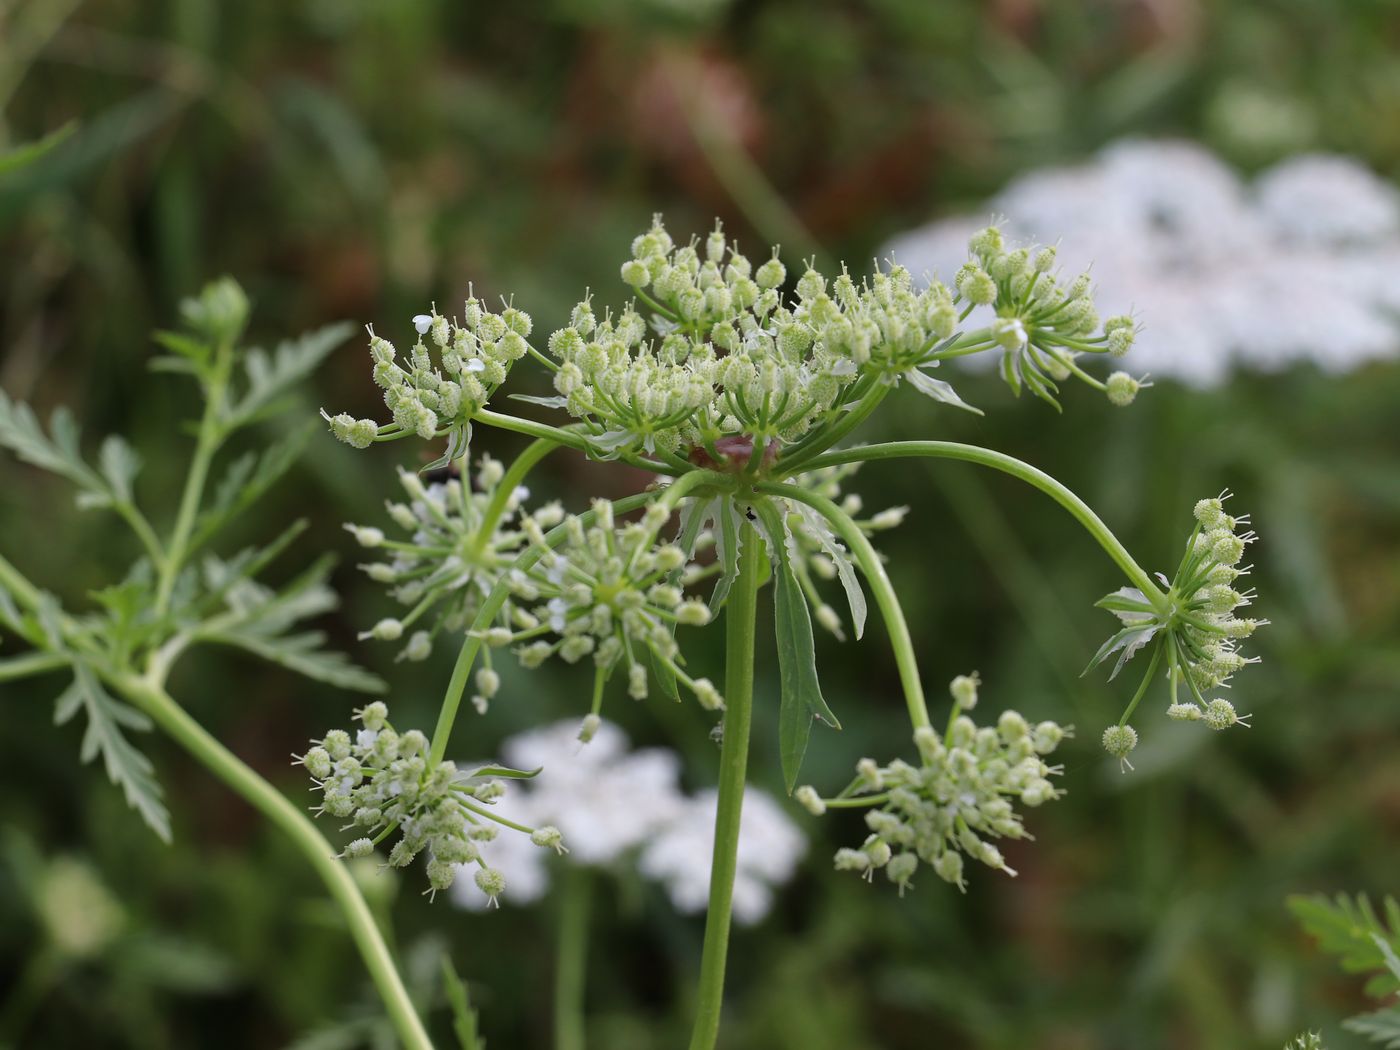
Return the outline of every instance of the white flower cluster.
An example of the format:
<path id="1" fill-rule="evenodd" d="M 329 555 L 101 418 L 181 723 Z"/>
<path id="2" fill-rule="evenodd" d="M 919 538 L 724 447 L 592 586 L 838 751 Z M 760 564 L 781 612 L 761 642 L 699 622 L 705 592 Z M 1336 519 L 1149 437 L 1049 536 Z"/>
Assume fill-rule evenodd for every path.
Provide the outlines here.
<path id="1" fill-rule="evenodd" d="M 756 267 L 716 230 L 703 243 L 677 247 L 659 220 L 636 240 L 620 274 L 651 317 L 629 306 L 616 318 L 597 319 L 588 299 L 576 305 L 569 325 L 550 336 L 558 397 L 538 399 L 589 423 L 592 447 L 606 455 L 626 450 L 681 455 L 705 467 L 740 469 L 776 454 L 780 444 L 794 442 L 872 386 L 904 380 L 937 400 L 966 407 L 950 386 L 925 372 L 947 357 L 1001 349 L 1008 383 L 1048 396 L 1082 350 L 1124 352 L 1132 340 L 1133 322 L 1117 318 L 1101 336 L 1085 277 L 1064 288 L 1052 276 L 1055 250 L 1005 250 L 996 228 L 984 229 L 973 242 L 974 259 L 960 269 L 952 288 L 937 283 L 917 291 L 907 269 L 896 265 L 858 285 L 846 271 L 831 281 L 810 266 L 798 277 L 791 301 L 780 294 L 788 273 L 776 256 Z M 976 304 L 993 308 L 997 319 L 983 330 L 958 335 L 962 319 Z"/>
<path id="2" fill-rule="evenodd" d="M 708 892 L 716 799 L 713 790 L 688 797 L 679 787 L 679 761 L 674 752 L 657 748 L 628 751 L 626 734 L 612 723 L 601 720 L 587 746 L 579 743 L 576 722 L 563 722 L 518 734 L 505 743 L 502 756 L 513 765 L 544 768 L 544 772 L 512 795 L 510 815 L 526 823 L 545 821 L 560 828 L 572 849 L 561 861 L 602 868 L 633 862 L 642 875 L 663 882 L 677 910 L 692 913 L 703 910 Z M 735 919 L 746 924 L 758 921 L 769 909 L 773 887 L 789 880 L 806 849 L 806 840 L 774 799 L 752 787 L 746 792 L 740 831 L 738 870 L 734 891 Z M 506 876 L 505 902 L 525 905 L 542 897 L 548 888 L 549 870 L 542 853 L 506 836 L 493 853 L 493 864 Z M 458 880 L 453 891 L 454 900 L 466 908 L 483 909 L 490 901 L 470 880 Z"/>
<path id="3" fill-rule="evenodd" d="M 391 520 L 408 534 L 408 540 L 389 540 L 378 527 L 351 524 L 346 526 L 362 547 L 387 554 L 387 559 L 359 566 L 372 580 L 387 585 L 392 596 L 410 610 L 403 618 L 382 620 L 365 636 L 391 641 L 397 640 L 427 613 L 434 612 L 433 627 L 412 632 L 400 658 L 423 660 L 430 655 L 434 638 L 443 630 L 457 633 L 469 626 L 483 600 L 527 540 L 515 527 L 515 518 L 529 490 L 519 486 L 509 493 L 498 491 L 505 470 L 500 462 L 486 455 L 479 461 L 474 486 L 455 478 L 426 485 L 418 474 L 400 470 L 399 479 L 409 501 L 386 504 Z"/>
<path id="4" fill-rule="evenodd" d="M 1177 721 L 1201 722 L 1215 731 L 1249 723 L 1226 698 L 1206 699 L 1205 692 L 1227 686 L 1231 676 L 1259 658 L 1245 658 L 1239 651 L 1239 640 L 1248 638 L 1269 621 L 1238 616 L 1236 611 L 1252 603 L 1254 592 L 1236 590 L 1236 582 L 1251 569 L 1241 565 L 1246 550 L 1258 537 L 1246 527 L 1250 518 L 1230 516 L 1224 509 L 1228 494 L 1200 500 L 1194 505 L 1195 524 L 1180 565 L 1160 603 L 1133 586 L 1119 589 L 1097 603 L 1115 614 L 1124 626 L 1103 645 L 1090 667 L 1118 653 L 1114 676 L 1136 653 L 1153 642 L 1158 648 L 1138 698 L 1145 691 L 1164 650 L 1171 694 L 1168 716 Z M 1109 753 L 1123 760 L 1137 746 L 1137 733 L 1127 722 L 1131 706 L 1119 724 L 1106 728 L 1101 742 Z M 1183 685 L 1188 693 L 1183 700 L 1180 694 Z"/>
<path id="5" fill-rule="evenodd" d="M 1134 347 L 1133 362 L 1153 372 L 1207 387 L 1223 381 L 1232 363 L 1268 370 L 1307 359 L 1337 372 L 1400 351 L 1400 281 L 1400 192 L 1357 163 L 1341 156 L 1307 155 L 1284 161 L 1248 184 L 1207 150 L 1186 142 L 1133 141 L 1112 145 L 1086 164 L 1023 174 L 987 203 L 988 210 L 1003 217 L 1007 236 L 1023 239 L 1050 238 L 1067 229 L 1076 234 L 1060 255 L 1069 266 L 1094 266 L 1095 295 L 1106 311 L 1136 311 L 1148 319 Z M 951 218 L 899 236 L 885 250 L 916 274 L 950 275 L 962 265 L 964 246 L 980 224 L 973 218 Z"/>
<path id="6" fill-rule="evenodd" d="M 370 331 L 370 353 L 374 363 L 373 376 L 392 415 L 392 423 L 383 426 L 372 419 L 355 419 L 347 414 L 326 418 L 335 437 L 360 449 L 376 441 L 415 434 L 429 440 L 467 423 L 474 412 L 482 408 L 506 378 L 512 365 L 527 354 L 532 323 L 529 315 L 511 306 L 494 314 L 472 295 L 464 301 L 462 321 L 450 320 L 435 311 L 412 318 L 418 337 L 402 366 L 392 343 Z M 436 363 L 424 336 L 438 354 Z"/>
<path id="7" fill-rule="evenodd" d="M 658 534 L 671 515 L 665 507 L 652 503 L 639 520 L 618 525 L 608 500 L 594 500 L 592 526 L 576 515 L 551 514 L 544 522 L 540 512 L 522 519 L 521 528 L 541 558 L 528 572 L 516 570 L 509 578 L 513 594 L 522 602 L 516 618 L 523 628 L 513 633 L 499 629 L 486 635 L 492 644 L 522 643 L 515 650 L 523 666 L 534 668 L 555 654 L 571 664 L 591 654 L 598 672 L 593 709 L 596 714 L 601 688 L 615 667 L 626 664 L 629 696 L 638 700 L 648 696 L 648 664 L 655 662 L 691 691 L 706 710 L 722 710 L 724 702 L 715 686 L 706 678 L 693 678 L 684 671 L 674 632 L 677 625 L 702 626 L 710 622 L 710 610 L 704 601 L 686 597 L 679 584 L 688 556 L 678 545 L 657 542 Z M 557 551 L 548 542 L 543 528 L 561 519 L 565 538 Z"/>
<path id="8" fill-rule="evenodd" d="M 362 727 L 353 739 L 345 730 L 332 730 L 296 761 L 305 767 L 324 799 L 320 812 L 349 820 L 364 835 L 350 842 L 343 855 L 349 858 L 368 857 L 381 842 L 398 832 L 400 836 L 389 851 L 388 862 L 393 867 L 408 867 L 420 853 L 428 852 L 427 874 L 431 893 L 451 888 L 462 865 L 478 865 L 474 883 L 489 900 L 499 896 L 506 882 L 499 868 L 488 866 L 482 852 L 483 845 L 495 840 L 502 825 L 527 835 L 533 846 L 564 850 L 560 833 L 553 827 L 532 828 L 503 818 L 491 808 L 506 791 L 501 777 L 521 776 L 516 770 L 488 766 L 464 773 L 451 761 L 432 762 L 426 735 L 415 729 L 399 734 L 388 720 L 387 705 L 377 700 L 356 713 Z"/>
<path id="9" fill-rule="evenodd" d="M 1021 816 L 1014 810 L 1013 799 L 1032 808 L 1061 797 L 1049 778 L 1062 770 L 1045 762 L 1069 732 L 1049 720 L 1031 726 L 1017 711 L 1003 711 L 995 727 L 980 727 L 965 713 L 977 704 L 977 677 L 960 676 L 951 683 L 955 715 L 943 737 L 927 726 L 915 731 L 914 742 L 922 760 L 917 767 L 898 758 L 885 767 L 868 758 L 858 763 L 856 779 L 835 799 L 822 799 L 812 787 L 801 787 L 795 797 L 816 816 L 831 808 L 869 805 L 865 820 L 870 833 L 859 849 L 841 848 L 834 857 L 837 870 L 855 871 L 870 880 L 879 868 L 902 892 L 911 886 L 921 860 L 930 866 L 938 877 L 965 890 L 964 856 L 1014 876 L 992 838 L 1027 838 Z"/>

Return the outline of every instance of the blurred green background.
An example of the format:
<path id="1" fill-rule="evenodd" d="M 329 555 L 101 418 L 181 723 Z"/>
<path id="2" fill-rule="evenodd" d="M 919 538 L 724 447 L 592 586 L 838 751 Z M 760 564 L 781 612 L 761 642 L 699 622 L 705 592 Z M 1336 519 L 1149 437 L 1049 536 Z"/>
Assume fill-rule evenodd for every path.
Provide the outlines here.
<path id="1" fill-rule="evenodd" d="M 430 302 L 508 293 L 550 331 L 587 286 L 617 303 L 616 264 L 654 210 L 682 237 L 720 218 L 751 254 L 780 241 L 788 259 L 865 260 L 893 232 L 975 205 L 1021 170 L 1081 157 L 1124 133 L 1188 135 L 1248 172 L 1302 149 L 1342 150 L 1392 178 L 1400 166 L 1400 6 L 1386 0 L 821 1 L 548 0 L 522 5 L 355 0 L 0 0 L 0 146 L 30 140 L 76 117 L 78 133 L 39 165 L 0 180 L 0 387 L 43 408 L 69 403 L 92 434 L 125 430 L 145 455 L 147 503 L 172 507 L 195 411 L 179 382 L 146 373 L 151 329 L 172 324 L 178 299 L 231 272 L 255 299 L 255 342 L 344 318 L 398 332 Z M 978 420 L 903 399 L 881 424 L 889 436 L 953 436 L 1027 457 L 1083 494 L 1151 569 L 1173 565 L 1191 501 L 1230 485 L 1257 520 L 1262 665 L 1239 678 L 1236 698 L 1256 727 L 1215 737 L 1152 723 L 1132 777 L 1097 752 L 1095 728 L 1117 715 L 1124 689 L 1077 675 L 1112 623 L 1090 603 L 1122 581 L 1074 523 L 1037 494 L 953 463 L 867 470 L 859 482 L 869 508 L 911 503 L 912 520 L 885 538 L 931 684 L 979 667 L 986 703 L 1081 726 L 1066 756 L 1068 798 L 1031 819 L 1037 842 L 1011 852 L 1019 880 L 978 873 L 965 897 L 929 879 L 907 898 L 830 871 L 826 857 L 860 833 L 855 820 L 798 818 L 814 838 L 807 865 L 766 922 L 736 935 L 725 1047 L 1141 1050 L 1273 1048 L 1302 1027 L 1323 1027 L 1333 1050 L 1361 1045 L 1336 1024 L 1367 1003 L 1297 929 L 1282 904 L 1289 892 L 1400 889 L 1400 465 L 1400 364 L 1329 377 L 1306 365 L 1199 393 L 1161 382 L 1126 413 L 1072 390 L 1064 417 L 976 376 L 964 393 L 993 412 Z M 162 848 L 95 769 L 79 767 L 77 729 L 51 727 L 54 680 L 3 687 L 0 848 L 0 1031 L 32 1047 L 360 1046 L 376 1007 L 356 955 L 305 866 L 243 806 L 165 740 L 147 741 L 173 805 L 176 845 Z M 551 906 L 469 915 L 383 877 L 373 883 L 406 959 L 430 976 L 443 945 L 469 980 L 492 1048 L 548 1046 Z M 395 715 L 421 722 L 434 710 L 451 654 L 411 666 L 353 637 L 389 609 L 358 574 L 342 520 L 377 520 L 404 445 L 358 455 L 322 437 L 248 530 L 250 539 L 297 515 L 313 520 L 299 552 L 340 551 L 345 610 L 325 628 L 394 684 Z M 701 930 L 652 887 L 622 883 L 594 918 L 589 1045 L 627 1050 L 682 1045 Z M 243 757 L 310 804 L 287 753 L 346 717 L 355 699 L 222 652 L 204 651 L 172 683 L 178 696 Z M 74 509 L 63 485 L 0 459 L 0 541 L 6 554 L 68 600 L 113 579 L 136 553 L 125 535 Z M 827 642 L 818 656 L 845 733 L 815 736 L 805 777 L 841 783 L 857 757 L 905 750 L 903 711 L 878 629 L 860 646 Z M 545 689 L 505 690 L 461 746 L 485 755 L 510 731 L 583 711 L 582 680 L 556 672 Z M 712 783 L 718 756 L 698 711 L 612 703 L 636 741 L 679 746 L 693 787 Z M 361 345 L 335 354 L 304 403 L 369 410 L 374 398 Z M 638 479 L 561 454 L 541 468 L 537 492 L 623 494 Z M 775 711 L 758 713 L 755 781 L 777 789 Z M 117 905 L 71 904 L 82 871 L 95 873 Z M 691 659 L 713 675 L 721 666 L 713 631 Z M 519 445 L 494 433 L 478 440 L 501 456 Z M 73 932 L 54 903 L 91 921 Z"/>

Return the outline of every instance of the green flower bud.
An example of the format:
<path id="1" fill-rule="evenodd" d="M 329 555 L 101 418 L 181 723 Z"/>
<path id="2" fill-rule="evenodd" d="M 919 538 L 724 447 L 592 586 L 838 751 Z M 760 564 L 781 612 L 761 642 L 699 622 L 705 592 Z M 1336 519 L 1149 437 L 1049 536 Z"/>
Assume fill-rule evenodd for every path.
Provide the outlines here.
<path id="1" fill-rule="evenodd" d="M 954 678 L 950 684 L 950 692 L 955 703 L 959 709 L 967 711 L 973 710 L 977 704 L 980 679 L 976 671 L 969 675 L 960 675 Z"/>
<path id="2" fill-rule="evenodd" d="M 562 841 L 562 836 L 559 830 L 553 826 L 548 825 L 535 829 L 530 836 L 532 844 L 542 848 L 551 848 L 561 855 L 568 852 Z"/>
<path id="3" fill-rule="evenodd" d="M 753 277 L 760 289 L 773 289 L 782 285 L 786 278 L 786 270 L 782 263 L 775 256 L 759 266 Z"/>
<path id="4" fill-rule="evenodd" d="M 494 904 L 505 889 L 505 879 L 502 873 L 495 869 L 483 867 L 476 872 L 475 879 L 476 885 Z"/>
<path id="5" fill-rule="evenodd" d="M 1104 748 L 1111 756 L 1119 758 L 1125 768 L 1131 768 L 1126 756 L 1136 748 L 1138 740 L 1138 736 L 1133 726 L 1126 725 L 1111 725 L 1104 730 L 1101 741 Z"/>
<path id="6" fill-rule="evenodd" d="M 826 811 L 826 805 L 816 790 L 811 785 L 804 785 L 797 788 L 793 795 L 795 801 L 814 816 L 822 816 Z"/>
<path id="7" fill-rule="evenodd" d="M 704 709 L 711 711 L 723 710 L 725 705 L 720 692 L 708 678 L 699 678 L 694 681 L 693 690 L 698 701 Z"/>
<path id="8" fill-rule="evenodd" d="M 317 746 L 309 749 L 300 760 L 310 776 L 317 780 L 323 780 L 330 775 L 332 767 L 332 759 L 326 748 L 321 746 Z"/>
<path id="9" fill-rule="evenodd" d="M 1111 374 L 1105 382 L 1106 393 L 1109 401 L 1116 406 L 1125 407 L 1131 404 L 1144 384 L 1125 372 L 1120 371 Z"/>

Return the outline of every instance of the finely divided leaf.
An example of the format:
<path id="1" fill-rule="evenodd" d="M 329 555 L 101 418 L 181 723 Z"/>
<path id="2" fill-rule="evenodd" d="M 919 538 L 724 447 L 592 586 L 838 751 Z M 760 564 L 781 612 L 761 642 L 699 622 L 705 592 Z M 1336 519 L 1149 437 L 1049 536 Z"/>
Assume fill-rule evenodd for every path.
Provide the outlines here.
<path id="1" fill-rule="evenodd" d="M 1364 988 L 1367 994 L 1378 998 L 1400 991 L 1400 975 L 1394 975 L 1387 969 L 1388 959 L 1378 946 L 1378 940 L 1388 945 L 1393 952 L 1400 951 L 1400 903 L 1388 895 L 1383 902 L 1384 921 L 1378 914 L 1367 896 L 1363 894 L 1352 898 L 1340 893 L 1333 902 L 1320 895 L 1310 897 L 1296 896 L 1288 898 L 1288 909 L 1299 919 L 1305 931 L 1317 939 L 1322 950 L 1339 957 L 1340 966 L 1348 973 L 1372 973 Z"/>
<path id="2" fill-rule="evenodd" d="M 383 692 L 387 687 L 382 679 L 354 665 L 343 653 L 322 649 L 326 637 L 321 631 L 286 633 L 294 624 L 337 607 L 337 594 L 325 583 L 335 559 L 327 555 L 277 592 L 246 578 L 247 564 L 239 566 L 237 572 L 214 559 L 206 559 L 205 574 L 212 585 L 222 593 L 230 615 L 215 618 L 197 634 L 208 641 L 236 646 L 304 676 L 342 688 L 373 693 Z"/>
<path id="3" fill-rule="evenodd" d="M 1400 1050 L 1400 1007 L 1393 1006 L 1386 1009 L 1350 1018 L 1342 1022 L 1343 1028 L 1366 1037 L 1375 1043 L 1390 1050 Z"/>
<path id="4" fill-rule="evenodd" d="M 203 636 L 209 640 L 235 646 L 301 675 L 339 688 L 368 693 L 384 693 L 388 686 L 381 678 L 354 665 L 344 653 L 321 648 L 326 640 L 324 633 L 315 631 L 279 636 L 264 636 L 247 627 L 211 632 Z"/>
<path id="5" fill-rule="evenodd" d="M 247 452 L 232 462 L 216 486 L 210 506 L 198 518 L 190 542 L 190 551 L 200 548 L 229 523 L 259 500 L 295 463 L 302 453 L 315 426 L 308 424 L 280 438 L 260 453 Z"/>
<path id="6" fill-rule="evenodd" d="M 171 842 L 170 818 L 162 800 L 162 791 L 153 774 L 153 768 L 148 758 L 133 746 L 122 733 L 122 728 L 143 732 L 151 728 L 151 722 L 144 714 L 107 694 L 93 672 L 83 664 L 76 664 L 74 684 L 55 702 L 55 724 L 65 724 L 81 709 L 86 709 L 88 725 L 82 742 L 81 759 L 86 763 L 101 754 L 110 780 L 121 787 L 128 803 L 164 842 Z"/>
<path id="7" fill-rule="evenodd" d="M 224 423 L 231 430 L 247 425 L 268 414 L 291 388 L 305 378 L 338 346 L 350 335 L 351 325 L 344 323 L 330 325 L 280 344 L 272 355 L 260 349 L 248 350 L 245 361 L 247 388 L 243 396 L 233 405 Z"/>
<path id="8" fill-rule="evenodd" d="M 31 408 L 22 402 L 13 401 L 0 390 L 0 446 L 8 448 L 24 462 L 67 478 L 84 489 L 106 495 L 111 494 L 104 480 L 83 461 L 78 448 L 78 428 L 69 412 L 62 408 L 55 411 L 50 424 L 51 438 L 44 430 Z"/>
<path id="9" fill-rule="evenodd" d="M 477 1013 L 471 1008 L 467 985 L 457 974 L 448 956 L 444 955 L 442 959 L 443 981 L 447 999 L 453 1015 L 453 1028 L 460 1050 L 486 1050 L 486 1043 L 480 1036 Z"/>

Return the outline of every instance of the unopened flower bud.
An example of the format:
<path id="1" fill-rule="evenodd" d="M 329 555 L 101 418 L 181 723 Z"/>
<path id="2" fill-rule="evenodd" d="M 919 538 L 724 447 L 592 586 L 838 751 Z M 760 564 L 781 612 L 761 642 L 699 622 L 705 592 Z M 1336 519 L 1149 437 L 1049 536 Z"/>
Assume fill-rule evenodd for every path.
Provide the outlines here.
<path id="1" fill-rule="evenodd" d="M 814 816 L 822 816 L 826 811 L 826 805 L 815 788 L 809 785 L 804 785 L 797 788 L 793 795 L 795 801 Z"/>

